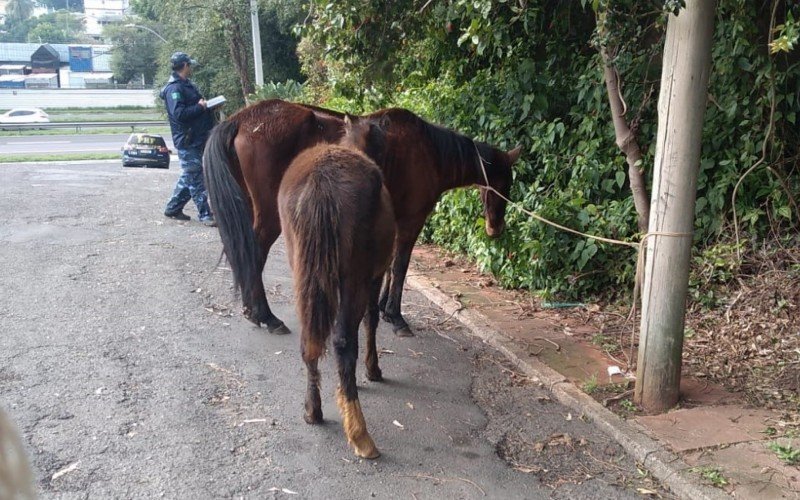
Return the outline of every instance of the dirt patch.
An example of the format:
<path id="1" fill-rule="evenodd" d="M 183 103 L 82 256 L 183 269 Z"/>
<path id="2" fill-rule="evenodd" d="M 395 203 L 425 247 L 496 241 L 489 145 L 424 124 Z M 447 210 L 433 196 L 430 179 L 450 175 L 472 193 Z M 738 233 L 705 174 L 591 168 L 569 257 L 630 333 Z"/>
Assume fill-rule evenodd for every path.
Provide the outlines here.
<path id="1" fill-rule="evenodd" d="M 741 396 L 745 403 L 755 406 L 783 410 L 789 425 L 800 422 L 800 247 L 785 248 L 774 244 L 769 251 L 748 255 L 741 267 L 730 264 L 736 257 L 734 253 L 696 259 L 693 265 L 684 344 L 684 378 L 718 385 Z M 502 293 L 505 313 L 513 315 L 514 319 L 536 318 L 559 326 L 567 336 L 594 347 L 624 371 L 635 369 L 640 316 L 631 317 L 629 304 L 616 302 L 572 303 L 545 302 L 525 291 L 498 290 L 493 281 L 487 281 L 468 260 L 431 247 L 424 247 L 415 263 L 422 271 L 457 270 L 463 274 L 462 284 L 494 295 Z M 608 406 L 623 417 L 638 413 L 627 397 L 608 401 Z M 618 388 L 605 386 L 608 380 L 602 380 L 595 390 L 586 390 L 601 402 L 615 395 Z M 681 405 L 692 405 L 692 401 L 683 401 Z"/>
<path id="2" fill-rule="evenodd" d="M 484 410 L 489 418 L 489 423 L 485 431 L 486 436 L 495 446 L 497 454 L 518 472 L 536 475 L 542 483 L 553 489 L 555 497 L 569 497 L 570 485 L 588 482 L 598 482 L 617 491 L 615 498 L 635 497 L 635 494 L 666 494 L 651 477 L 634 463 L 614 440 L 599 432 L 581 415 L 572 413 L 554 402 L 548 392 L 536 382 L 515 370 L 506 360 L 488 349 L 473 354 L 473 362 L 479 375 L 473 380 L 472 397 Z"/>
<path id="3" fill-rule="evenodd" d="M 691 305 L 687 319 L 687 338 L 684 356 L 686 370 L 695 377 L 705 377 L 744 394 L 752 405 L 788 410 L 796 414 L 800 409 L 798 390 L 800 386 L 800 248 L 752 256 L 736 277 L 724 283 L 710 283 Z"/>

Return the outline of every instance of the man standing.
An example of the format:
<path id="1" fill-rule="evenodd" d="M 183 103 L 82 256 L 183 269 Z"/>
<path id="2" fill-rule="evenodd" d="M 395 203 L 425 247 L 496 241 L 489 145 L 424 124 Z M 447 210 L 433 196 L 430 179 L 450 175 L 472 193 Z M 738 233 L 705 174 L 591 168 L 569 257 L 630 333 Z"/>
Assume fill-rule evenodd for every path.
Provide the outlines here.
<path id="1" fill-rule="evenodd" d="M 178 153 L 182 172 L 164 212 L 164 216 L 178 220 L 190 220 L 189 216 L 183 213 L 183 208 L 191 198 L 197 206 L 200 221 L 207 226 L 216 226 L 208 201 L 208 196 L 203 181 L 202 158 L 204 147 L 210 132 L 214 125 L 213 112 L 209 110 L 201 94 L 189 78 L 192 73 L 192 66 L 197 63 L 184 52 L 176 52 L 171 56 L 172 74 L 168 82 L 159 95 L 164 99 L 172 133 L 173 141 Z"/>

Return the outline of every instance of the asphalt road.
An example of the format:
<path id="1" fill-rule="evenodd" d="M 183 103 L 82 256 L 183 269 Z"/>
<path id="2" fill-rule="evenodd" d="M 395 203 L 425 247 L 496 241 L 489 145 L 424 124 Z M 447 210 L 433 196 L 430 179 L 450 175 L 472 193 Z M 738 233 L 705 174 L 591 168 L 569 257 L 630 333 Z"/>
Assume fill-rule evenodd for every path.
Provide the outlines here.
<path id="1" fill-rule="evenodd" d="M 383 455 L 376 462 L 357 459 L 347 447 L 334 401 L 335 374 L 330 357 L 322 364 L 324 425 L 308 426 L 302 418 L 305 371 L 300 359 L 298 335 L 274 336 L 242 319 L 225 264 L 217 266 L 222 248 L 216 230 L 198 224 L 193 206 L 186 209 L 194 220 L 181 224 L 160 215 L 179 170 L 122 169 L 116 162 L 79 164 L 1 165 L 4 180 L 0 188 L 0 332 L 0 403 L 18 426 L 32 462 L 41 498 L 172 498 L 176 499 L 259 498 L 635 498 L 636 466 L 621 450 L 588 422 L 551 400 L 544 388 L 515 376 L 496 353 L 465 335 L 451 319 L 417 293 L 407 293 L 404 310 L 419 336 L 398 340 L 383 323 L 377 334 L 385 383 L 367 382 L 359 365 L 359 391 L 369 429 Z M 274 309 L 295 333 L 298 329 L 291 298 L 291 280 L 281 243 L 273 251 L 265 279 Z"/>
<path id="2" fill-rule="evenodd" d="M 75 153 L 90 152 L 119 152 L 131 134 L 124 134 L 51 135 L 33 136 L 0 136 L 0 155 L 7 154 Z M 171 137 L 165 137 L 168 147 L 174 150 Z"/>

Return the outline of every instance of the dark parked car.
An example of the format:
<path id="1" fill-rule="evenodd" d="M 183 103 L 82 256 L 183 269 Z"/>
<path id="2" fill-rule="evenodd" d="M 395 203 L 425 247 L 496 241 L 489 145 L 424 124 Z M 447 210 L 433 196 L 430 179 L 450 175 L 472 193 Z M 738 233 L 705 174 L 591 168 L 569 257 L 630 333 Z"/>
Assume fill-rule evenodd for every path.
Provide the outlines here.
<path id="1" fill-rule="evenodd" d="M 122 150 L 122 157 L 123 167 L 142 167 L 169 168 L 171 151 L 167 147 L 162 135 L 141 133 L 132 133 Z"/>

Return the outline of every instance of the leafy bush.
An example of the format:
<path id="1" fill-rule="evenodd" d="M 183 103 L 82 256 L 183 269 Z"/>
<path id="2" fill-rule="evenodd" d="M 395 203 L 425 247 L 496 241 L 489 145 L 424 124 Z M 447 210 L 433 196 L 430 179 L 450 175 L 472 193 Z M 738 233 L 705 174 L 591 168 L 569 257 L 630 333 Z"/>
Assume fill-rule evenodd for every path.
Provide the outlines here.
<path id="1" fill-rule="evenodd" d="M 651 179 L 657 121 L 656 110 L 665 19 L 662 2 L 592 2 L 605 9 L 606 33 L 596 33 L 594 11 L 584 2 L 474 0 L 428 3 L 422 13 L 414 2 L 336 1 L 315 0 L 317 20 L 304 31 L 315 47 L 324 47 L 329 89 L 328 102 L 355 113 L 391 105 L 409 108 L 427 118 L 508 150 L 521 143 L 524 152 L 514 174 L 512 198 L 541 216 L 584 232 L 625 240 L 637 240 L 636 216 L 628 184 L 624 159 L 616 145 L 597 44 L 610 44 L 616 48 L 613 61 L 620 74 L 628 119 L 637 132 L 646 178 Z M 699 174 L 695 239 L 700 248 L 731 239 L 732 191 L 744 172 L 758 161 L 769 129 L 765 165 L 741 181 L 735 205 L 747 241 L 755 242 L 770 230 L 797 223 L 789 195 L 800 191 L 794 168 L 798 155 L 797 115 L 800 111 L 800 67 L 797 50 L 770 55 L 768 48 L 771 4 L 753 0 L 720 0 L 717 11 L 712 68 Z M 422 235 L 425 240 L 468 254 L 507 286 L 524 287 L 566 297 L 629 289 L 636 264 L 633 250 L 566 234 L 509 208 L 506 234 L 494 241 L 483 235 L 480 201 L 475 191 L 455 191 L 443 196 Z M 800 6 L 794 5 L 779 11 L 776 25 L 799 17 Z M 774 126 L 769 128 L 772 103 Z"/>
<path id="2" fill-rule="evenodd" d="M 255 101 L 269 99 L 281 99 L 293 101 L 300 100 L 304 95 L 303 85 L 293 80 L 288 80 L 285 82 L 267 82 L 254 93 L 249 96 L 249 101 Z"/>

